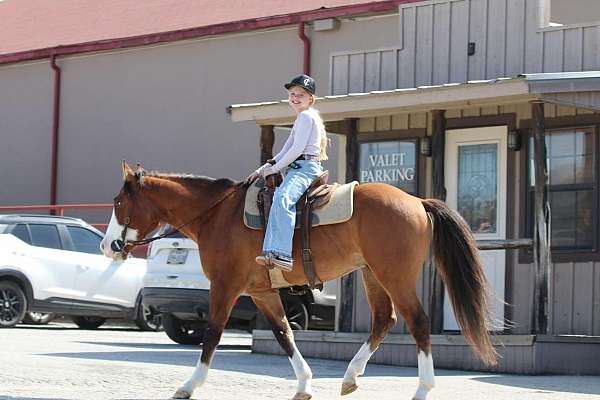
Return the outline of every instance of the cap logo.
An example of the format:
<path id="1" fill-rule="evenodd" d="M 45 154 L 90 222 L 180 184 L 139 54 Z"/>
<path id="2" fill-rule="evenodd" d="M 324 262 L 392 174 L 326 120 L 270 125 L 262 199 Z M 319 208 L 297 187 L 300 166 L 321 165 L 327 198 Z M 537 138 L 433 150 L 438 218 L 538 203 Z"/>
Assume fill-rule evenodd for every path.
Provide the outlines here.
<path id="1" fill-rule="evenodd" d="M 308 86 L 310 82 L 310 79 L 306 78 L 303 83 L 304 83 L 304 85 Z"/>

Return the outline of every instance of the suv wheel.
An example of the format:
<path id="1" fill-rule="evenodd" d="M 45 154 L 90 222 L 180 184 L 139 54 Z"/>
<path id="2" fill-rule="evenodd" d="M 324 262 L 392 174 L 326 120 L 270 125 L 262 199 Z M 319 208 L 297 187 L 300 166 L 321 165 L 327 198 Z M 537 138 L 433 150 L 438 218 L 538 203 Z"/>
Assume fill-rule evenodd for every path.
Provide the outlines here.
<path id="1" fill-rule="evenodd" d="M 77 316 L 72 318 L 73 322 L 81 329 L 86 329 L 91 330 L 96 329 L 105 323 L 106 319 L 101 317 L 85 316 Z"/>
<path id="2" fill-rule="evenodd" d="M 165 332 L 170 339 L 179 344 L 192 345 L 198 345 L 203 342 L 206 325 L 206 321 L 184 321 L 177 318 L 170 314 L 164 314 L 162 320 L 162 321 Z"/>
<path id="3" fill-rule="evenodd" d="M 57 316 L 53 313 L 45 313 L 31 312 L 27 312 L 24 316 L 21 322 L 25 324 L 34 325 L 43 325 L 47 324 Z"/>
<path id="4" fill-rule="evenodd" d="M 309 312 L 307 307 L 299 296 L 288 296 L 283 299 L 283 303 L 284 308 L 290 327 L 294 330 L 304 330 L 308 329 L 309 317 Z"/>
<path id="5" fill-rule="evenodd" d="M 22 319 L 27 309 L 27 300 L 24 292 L 16 283 L 8 281 L 0 281 L 0 328 L 6 328 L 11 327 L 19 323 Z"/>
<path id="6" fill-rule="evenodd" d="M 143 305 L 141 301 L 138 307 L 138 313 L 137 317 L 134 322 L 140 330 L 145 331 L 159 331 L 163 330 L 161 314 L 153 312 L 150 308 Z"/>

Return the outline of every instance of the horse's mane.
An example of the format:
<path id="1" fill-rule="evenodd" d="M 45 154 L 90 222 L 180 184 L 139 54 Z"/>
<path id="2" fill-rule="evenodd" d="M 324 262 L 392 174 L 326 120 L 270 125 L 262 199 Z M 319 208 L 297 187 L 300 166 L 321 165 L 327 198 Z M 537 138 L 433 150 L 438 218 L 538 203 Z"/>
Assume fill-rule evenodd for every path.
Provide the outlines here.
<path id="1" fill-rule="evenodd" d="M 194 186 L 197 185 L 202 185 L 204 186 L 208 184 L 215 189 L 226 189 L 237 184 L 237 182 L 229 178 L 214 178 L 206 176 L 182 173 L 172 173 L 156 171 L 150 171 L 145 174 L 145 176 L 176 181 Z"/>

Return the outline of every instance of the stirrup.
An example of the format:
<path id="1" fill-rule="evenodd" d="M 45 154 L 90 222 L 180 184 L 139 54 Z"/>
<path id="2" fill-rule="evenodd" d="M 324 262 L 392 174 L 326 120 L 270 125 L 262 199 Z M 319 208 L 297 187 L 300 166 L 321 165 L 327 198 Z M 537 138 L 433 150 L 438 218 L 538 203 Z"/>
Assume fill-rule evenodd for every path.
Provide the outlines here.
<path id="1" fill-rule="evenodd" d="M 282 259 L 276 256 L 273 256 L 271 260 L 272 260 L 272 264 L 277 268 L 282 270 L 286 272 L 291 272 L 293 269 L 293 262 L 292 260 L 288 261 L 289 260 Z"/>

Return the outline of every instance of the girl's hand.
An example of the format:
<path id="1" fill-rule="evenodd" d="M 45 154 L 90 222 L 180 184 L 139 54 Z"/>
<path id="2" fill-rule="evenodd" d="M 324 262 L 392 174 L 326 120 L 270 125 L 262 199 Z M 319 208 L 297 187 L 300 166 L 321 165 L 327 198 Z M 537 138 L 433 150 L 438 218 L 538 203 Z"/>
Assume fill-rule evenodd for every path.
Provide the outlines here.
<path id="1" fill-rule="evenodd" d="M 263 175 L 264 178 L 263 171 L 266 169 L 271 167 L 271 163 L 267 162 L 260 167 L 246 178 L 245 183 L 248 185 L 252 184 L 259 176 Z"/>
<path id="2" fill-rule="evenodd" d="M 268 176 L 275 173 L 275 172 L 270 164 L 266 164 L 268 165 L 260 171 L 260 173 L 265 180 L 267 176 Z"/>
<path id="3" fill-rule="evenodd" d="M 254 171 L 247 177 L 245 181 L 246 185 L 251 185 L 260 175 L 261 174 L 257 171 Z"/>

